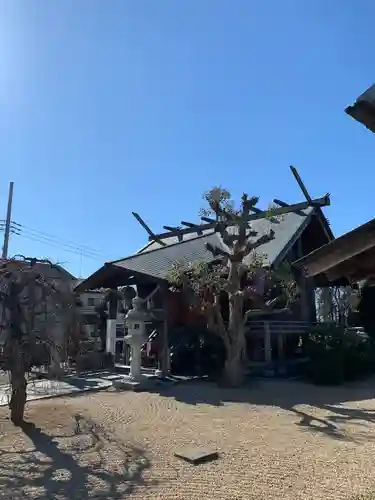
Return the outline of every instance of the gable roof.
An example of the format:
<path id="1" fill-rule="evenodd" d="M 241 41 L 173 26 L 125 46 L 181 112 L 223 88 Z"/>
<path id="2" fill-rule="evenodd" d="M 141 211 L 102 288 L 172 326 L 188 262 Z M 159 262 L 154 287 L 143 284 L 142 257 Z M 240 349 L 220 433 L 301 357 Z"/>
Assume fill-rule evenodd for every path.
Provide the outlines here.
<path id="1" fill-rule="evenodd" d="M 165 280 L 173 263 L 177 261 L 181 261 L 187 264 L 194 261 L 207 262 L 212 262 L 214 259 L 211 253 L 206 250 L 206 243 L 226 249 L 220 234 L 208 229 L 201 237 L 194 233 L 185 235 L 183 241 L 179 242 L 178 238 L 174 236 L 163 240 L 166 245 L 162 246 L 159 242 L 152 241 L 137 253 L 128 257 L 114 261 L 108 263 L 77 287 L 81 291 L 108 285 L 109 275 L 120 274 L 131 276 L 132 273 L 149 277 L 154 280 Z M 311 219 L 314 212 L 320 219 L 323 213 L 310 207 L 304 211 L 304 216 L 294 213 L 286 213 L 276 224 L 265 219 L 258 219 L 251 222 L 251 229 L 258 232 L 255 240 L 264 235 L 269 233 L 271 229 L 276 233 L 274 239 L 259 247 L 256 251 L 265 254 L 265 264 L 274 266 L 281 262 L 294 243 L 299 238 Z M 230 227 L 228 231 L 235 231 L 236 227 Z M 324 225 L 328 223 L 324 220 Z"/>
<path id="2" fill-rule="evenodd" d="M 212 254 L 206 250 L 206 243 L 226 249 L 219 233 L 209 230 L 200 237 L 193 233 L 184 236 L 184 240 L 180 242 L 176 236 L 164 239 L 165 247 L 154 241 L 133 256 L 113 262 L 117 266 L 152 276 L 161 279 L 165 279 L 173 262 L 178 261 L 183 261 L 187 263 L 195 261 L 210 262 L 214 260 Z M 271 229 L 275 232 L 275 238 L 259 247 L 256 251 L 265 254 L 265 265 L 277 265 L 300 235 L 307 225 L 313 212 L 313 207 L 304 211 L 305 217 L 292 212 L 285 215 L 275 224 L 263 218 L 251 222 L 251 230 L 258 232 L 254 240 L 269 233 Z M 235 227 L 228 227 L 229 232 L 237 231 Z"/>
<path id="3" fill-rule="evenodd" d="M 265 219 L 258 219 L 251 222 L 251 229 L 258 232 L 256 239 L 261 236 L 268 233 L 272 228 L 275 233 L 275 238 L 261 247 L 259 251 L 266 253 L 271 264 L 275 261 L 276 256 L 279 247 L 282 247 L 287 244 L 296 232 L 303 226 L 303 230 L 310 219 L 310 216 L 314 213 L 319 217 L 329 240 L 333 240 L 334 236 L 321 208 L 319 207 L 315 209 L 311 207 L 303 211 L 306 215 L 306 217 L 293 213 L 284 214 L 280 219 L 278 223 L 273 223 Z M 181 244 L 185 243 L 189 240 L 199 238 L 196 233 L 189 233 L 184 235 L 183 241 L 179 242 L 178 237 L 174 236 L 163 239 L 163 243 L 168 246 L 175 244 Z M 136 255 L 165 247 L 156 241 L 150 241 L 135 254 Z M 202 238 L 207 235 L 211 235 L 215 232 L 211 229 L 203 232 Z M 213 241 L 209 240 L 210 243 L 217 244 L 214 238 Z M 229 232 L 233 228 L 228 228 Z"/>

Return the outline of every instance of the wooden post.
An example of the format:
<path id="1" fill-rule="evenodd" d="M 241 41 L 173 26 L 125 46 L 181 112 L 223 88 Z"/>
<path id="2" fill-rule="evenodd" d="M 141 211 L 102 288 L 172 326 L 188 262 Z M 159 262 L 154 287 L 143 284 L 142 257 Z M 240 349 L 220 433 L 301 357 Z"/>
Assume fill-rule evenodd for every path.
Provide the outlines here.
<path id="1" fill-rule="evenodd" d="M 271 330 L 270 325 L 268 321 L 264 321 L 264 351 L 265 361 L 268 365 L 272 363 L 272 349 L 271 334 Z"/>
<path id="2" fill-rule="evenodd" d="M 300 292 L 300 297 L 301 319 L 304 321 L 308 321 L 310 316 L 309 311 L 310 313 L 309 307 L 308 294 L 306 289 L 307 285 L 307 281 L 302 270 L 299 270 L 298 275 L 298 285 Z M 297 243 L 297 258 L 301 258 L 303 256 L 302 241 L 300 237 Z"/>
<path id="3" fill-rule="evenodd" d="M 108 308 L 108 318 L 111 319 L 117 319 L 118 303 L 118 301 L 117 290 L 110 290 L 109 294 L 108 295 L 108 303 L 109 301 Z"/>
<path id="4" fill-rule="evenodd" d="M 163 344 L 161 360 L 161 366 L 162 376 L 168 376 L 170 373 L 170 351 L 169 347 L 168 324 L 168 318 L 166 317 L 163 323 Z"/>
<path id="5" fill-rule="evenodd" d="M 160 289 L 162 297 L 163 307 L 165 314 L 161 333 L 162 335 L 160 363 L 160 367 L 163 377 L 169 376 L 170 370 L 170 352 L 169 347 L 168 324 L 168 288 L 166 284 L 162 284 L 164 285 L 160 285 Z"/>
<path id="6" fill-rule="evenodd" d="M 116 323 L 118 303 L 117 292 L 116 290 L 111 290 L 107 297 L 109 302 L 108 307 L 108 314 L 106 334 L 107 335 L 106 344 L 106 352 L 111 353 L 115 361 L 116 353 Z"/>
<path id="7" fill-rule="evenodd" d="M 7 259 L 8 257 L 8 251 L 10 232 L 12 209 L 13 193 L 14 183 L 10 182 L 8 199 L 7 212 L 5 225 L 4 236 L 4 240 L 2 254 L 2 259 Z"/>
<path id="8" fill-rule="evenodd" d="M 277 336 L 278 350 L 278 357 L 279 373 L 285 373 L 286 369 L 285 368 L 285 362 L 284 341 L 284 332 L 280 331 Z"/>

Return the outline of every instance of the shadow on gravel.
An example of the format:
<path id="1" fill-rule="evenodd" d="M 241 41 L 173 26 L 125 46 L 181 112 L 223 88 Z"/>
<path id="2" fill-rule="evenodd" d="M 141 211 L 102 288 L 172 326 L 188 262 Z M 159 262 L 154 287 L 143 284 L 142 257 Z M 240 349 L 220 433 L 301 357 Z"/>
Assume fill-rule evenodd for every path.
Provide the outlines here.
<path id="1" fill-rule="evenodd" d="M 50 435 L 34 425 L 26 423 L 21 430 L 28 437 L 32 445 L 29 449 L 18 451 L 0 450 L 0 479 L 1 489 L 0 498 L 47 500 L 57 499 L 66 500 L 110 499 L 114 500 L 126 498 L 137 486 L 145 484 L 142 477 L 143 473 L 151 464 L 141 450 L 120 442 L 104 429 L 80 415 L 76 415 L 74 427 L 71 434 L 67 432 L 59 435 Z"/>
<path id="2" fill-rule="evenodd" d="M 364 401 L 375 399 L 375 380 L 373 379 L 338 387 L 328 387 L 316 386 L 300 381 L 278 380 L 261 380 L 257 379 L 243 387 L 235 389 L 222 388 L 214 383 L 199 381 L 192 381 L 158 387 L 157 393 L 165 397 L 171 397 L 180 402 L 191 405 L 209 405 L 220 406 L 232 402 L 253 405 L 278 407 L 293 413 L 298 417 L 297 425 L 311 431 L 324 434 L 335 439 L 364 441 L 374 439 L 374 433 L 363 432 L 363 425 L 353 437 L 346 436 L 340 429 L 340 425 L 350 421 L 359 424 L 375 424 L 375 410 L 367 409 Z M 317 418 L 304 406 L 325 410 L 329 415 L 323 418 Z M 360 405 L 356 408 L 350 407 L 346 403 L 361 401 Z"/>

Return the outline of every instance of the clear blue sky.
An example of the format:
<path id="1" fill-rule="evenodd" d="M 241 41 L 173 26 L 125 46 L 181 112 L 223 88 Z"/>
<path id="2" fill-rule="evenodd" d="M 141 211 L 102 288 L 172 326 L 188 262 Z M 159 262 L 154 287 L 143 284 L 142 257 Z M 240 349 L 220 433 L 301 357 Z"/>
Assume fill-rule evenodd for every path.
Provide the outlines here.
<path id="1" fill-rule="evenodd" d="M 0 0 L 0 208 L 5 217 L 8 181 L 15 181 L 13 220 L 25 226 L 24 237 L 12 235 L 10 253 L 45 256 L 64 263 L 73 273 L 86 275 L 102 265 L 100 260 L 93 260 L 47 244 L 40 232 L 94 248 L 107 260 L 128 255 L 147 242 L 147 235 L 130 213 L 137 210 L 155 231 L 165 224 L 177 224 L 183 219 L 196 220 L 202 192 L 220 183 L 238 197 L 243 190 L 260 196 L 264 206 L 275 197 L 294 203 L 303 198 L 287 167 L 295 164 L 312 194 L 317 197 L 328 191 L 332 196 L 332 206 L 326 212 L 337 235 L 374 217 L 375 135 L 344 114 L 344 108 L 375 81 L 374 25 L 375 3 L 370 0 L 127 0 Z"/>

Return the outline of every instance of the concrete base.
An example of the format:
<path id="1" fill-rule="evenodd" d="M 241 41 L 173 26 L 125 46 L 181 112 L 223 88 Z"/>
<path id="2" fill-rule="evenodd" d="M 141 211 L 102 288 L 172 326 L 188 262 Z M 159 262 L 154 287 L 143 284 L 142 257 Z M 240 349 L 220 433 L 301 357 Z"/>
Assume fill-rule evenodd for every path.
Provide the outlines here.
<path id="1" fill-rule="evenodd" d="M 158 382 L 157 378 L 151 377 L 142 377 L 141 380 L 135 380 L 125 376 L 120 378 L 113 381 L 113 387 L 117 390 L 140 392 L 141 391 L 146 391 L 155 386 Z"/>

